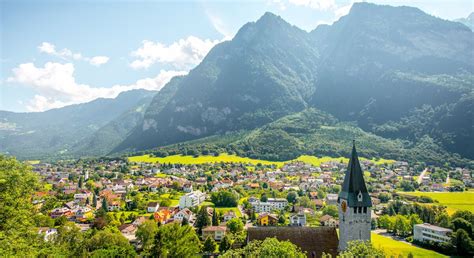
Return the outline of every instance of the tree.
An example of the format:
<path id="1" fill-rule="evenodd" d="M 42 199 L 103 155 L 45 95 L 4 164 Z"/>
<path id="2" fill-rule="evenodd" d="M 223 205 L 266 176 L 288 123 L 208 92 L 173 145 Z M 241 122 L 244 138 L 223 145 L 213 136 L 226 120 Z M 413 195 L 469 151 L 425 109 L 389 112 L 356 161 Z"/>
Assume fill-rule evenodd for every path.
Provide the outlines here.
<path id="1" fill-rule="evenodd" d="M 452 227 L 451 226 L 450 218 L 448 214 L 445 212 L 444 212 L 436 216 L 435 220 L 437 225 L 441 227 L 448 228 Z"/>
<path id="2" fill-rule="evenodd" d="M 96 194 L 93 194 L 93 208 L 96 208 L 97 206 L 97 198 Z"/>
<path id="3" fill-rule="evenodd" d="M 243 222 L 238 218 L 231 218 L 226 224 L 227 227 L 231 233 L 235 233 L 239 232 L 243 230 L 244 226 Z"/>
<path id="4" fill-rule="evenodd" d="M 102 199 L 102 205 L 101 209 L 106 212 L 108 211 L 108 207 L 107 200 L 104 196 Z"/>
<path id="5" fill-rule="evenodd" d="M 82 189 L 83 185 L 83 176 L 80 176 L 78 183 L 78 188 L 81 189 Z"/>
<path id="6" fill-rule="evenodd" d="M 182 226 L 178 223 L 170 223 L 160 226 L 155 237 L 154 246 L 152 249 L 151 255 L 155 257 L 191 257 L 195 255 L 200 252 L 200 242 L 198 237 L 196 233 L 190 225 Z"/>
<path id="7" fill-rule="evenodd" d="M 286 222 L 285 214 L 283 210 L 281 210 L 278 217 L 278 223 L 282 225 L 284 225 Z"/>
<path id="8" fill-rule="evenodd" d="M 268 201 L 268 197 L 267 197 L 266 193 L 265 193 L 261 195 L 260 201 L 263 202 L 267 202 Z"/>
<path id="9" fill-rule="evenodd" d="M 472 236 L 472 227 L 471 223 L 460 217 L 459 217 L 452 220 L 452 224 L 454 228 L 454 231 L 457 231 L 458 229 L 462 229 L 467 232 L 470 237 Z"/>
<path id="10" fill-rule="evenodd" d="M 315 209 L 315 205 L 313 201 L 307 196 L 302 196 L 304 197 L 300 197 L 298 200 L 300 206 L 307 208 Z"/>
<path id="11" fill-rule="evenodd" d="M 137 230 L 135 234 L 138 240 L 141 242 L 144 252 L 147 253 L 151 251 L 153 244 L 154 237 L 157 231 L 158 231 L 158 227 L 156 223 L 155 222 L 150 220 L 147 220 L 140 225 L 139 225 Z"/>
<path id="12" fill-rule="evenodd" d="M 387 203 L 391 198 L 391 194 L 387 193 L 380 193 L 378 196 L 378 197 L 382 203 Z"/>
<path id="13" fill-rule="evenodd" d="M 219 225 L 219 221 L 217 212 L 215 208 L 213 209 L 212 220 L 212 226 L 217 226 Z"/>
<path id="14" fill-rule="evenodd" d="M 453 246 L 455 244 L 458 255 L 467 255 L 474 251 L 474 246 L 473 242 L 466 231 L 463 229 L 458 229 L 454 234 L 452 238 Z"/>
<path id="15" fill-rule="evenodd" d="M 406 236 L 410 234 L 411 232 L 410 222 L 405 216 L 401 215 L 397 215 L 395 218 L 394 231 L 395 234 L 402 236 Z"/>
<path id="16" fill-rule="evenodd" d="M 35 256 L 35 247 L 39 241 L 37 232 L 34 228 L 34 219 L 32 215 L 35 211 L 31 201 L 31 197 L 40 187 L 37 174 L 33 173 L 30 167 L 17 161 L 13 158 L 7 158 L 0 155 L 0 232 L 0 252 L 2 256 L 21 257 L 30 257 Z"/>
<path id="17" fill-rule="evenodd" d="M 203 250 L 201 250 L 205 253 L 213 253 L 215 251 L 216 247 L 216 243 L 212 237 L 208 236 L 205 241 L 203 246 Z"/>
<path id="18" fill-rule="evenodd" d="M 98 231 L 86 242 L 86 246 L 88 250 L 93 252 L 99 250 L 99 252 L 103 252 L 106 250 L 117 250 L 117 249 L 123 252 L 123 256 L 128 257 L 135 257 L 136 255 L 133 247 L 125 237 L 115 228 L 106 228 L 106 229 Z"/>
<path id="19" fill-rule="evenodd" d="M 211 195 L 211 200 L 215 205 L 217 207 L 237 207 L 239 197 L 237 193 L 231 191 L 225 190 L 220 190 L 222 191 L 214 192 Z"/>
<path id="20" fill-rule="evenodd" d="M 219 250 L 221 253 L 225 252 L 230 249 L 231 245 L 230 240 L 228 236 L 229 235 L 225 235 L 223 239 L 221 241 L 219 245 Z"/>
<path id="21" fill-rule="evenodd" d="M 336 218 L 337 216 L 338 218 L 338 210 L 336 206 L 334 205 L 328 205 L 323 208 L 322 213 L 324 215 L 329 215 Z"/>
<path id="22" fill-rule="evenodd" d="M 303 258 L 307 256 L 302 252 L 300 248 L 288 241 L 279 241 L 275 238 L 267 238 L 263 241 L 253 240 L 247 245 L 243 248 L 231 250 L 229 250 L 220 257 L 226 258 L 239 257 L 260 257 L 264 258 L 277 257 L 282 257 Z"/>
<path id="23" fill-rule="evenodd" d="M 203 206 L 202 206 L 199 211 L 196 219 L 195 226 L 198 230 L 198 234 L 201 234 L 202 232 L 202 228 L 203 228 L 211 224 L 211 220 L 209 218 L 207 211 L 207 207 Z"/>
<path id="24" fill-rule="evenodd" d="M 346 250 L 340 253 L 340 256 L 344 258 L 347 257 L 347 258 L 352 257 L 370 257 L 379 258 L 377 257 L 384 258 L 385 254 L 382 249 L 378 249 L 372 246 L 372 244 L 368 241 L 350 241 Z"/>
<path id="25" fill-rule="evenodd" d="M 295 203 L 297 198 L 297 193 L 293 191 L 290 191 L 287 195 L 287 201 L 290 203 Z"/>

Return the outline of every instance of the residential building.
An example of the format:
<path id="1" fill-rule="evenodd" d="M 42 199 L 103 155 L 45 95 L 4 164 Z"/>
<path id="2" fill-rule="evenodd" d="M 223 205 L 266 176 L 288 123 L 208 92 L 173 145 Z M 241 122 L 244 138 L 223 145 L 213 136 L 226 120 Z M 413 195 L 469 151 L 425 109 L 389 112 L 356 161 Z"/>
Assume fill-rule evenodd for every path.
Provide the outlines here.
<path id="1" fill-rule="evenodd" d="M 236 217 L 236 215 L 234 211 L 230 210 L 224 214 L 223 217 L 224 222 L 226 222 Z"/>
<path id="2" fill-rule="evenodd" d="M 337 227 L 338 225 L 338 221 L 333 217 L 329 215 L 325 215 L 321 217 L 319 221 L 320 221 L 320 225 L 322 226 Z"/>
<path id="3" fill-rule="evenodd" d="M 432 241 L 437 242 L 446 242 L 450 241 L 450 236 L 449 236 L 452 232 L 452 230 L 450 229 L 436 226 L 426 223 L 422 224 L 418 224 L 414 225 L 413 230 L 414 234 L 413 235 L 413 239 L 422 242 Z"/>
<path id="4" fill-rule="evenodd" d="M 202 229 L 202 239 L 206 240 L 208 236 L 212 237 L 215 241 L 219 241 L 223 239 L 226 233 L 227 229 L 225 226 L 209 226 Z"/>
<path id="5" fill-rule="evenodd" d="M 299 212 L 299 213 L 291 215 L 290 218 L 290 225 L 295 226 L 306 226 L 306 214 L 303 212 Z"/>
<path id="6" fill-rule="evenodd" d="M 147 211 L 149 213 L 153 213 L 157 211 L 159 207 L 159 203 L 157 202 L 150 202 L 149 204 L 148 202 Z"/>
<path id="7" fill-rule="evenodd" d="M 258 216 L 257 221 L 258 225 L 263 226 L 268 226 L 275 225 L 278 223 L 278 219 L 276 215 L 265 213 L 263 213 Z"/>
<path id="8" fill-rule="evenodd" d="M 199 191 L 194 191 L 190 193 L 188 193 L 186 194 L 181 197 L 179 203 L 179 208 L 181 209 L 198 206 L 200 204 L 205 201 L 206 195 L 203 193 Z"/>

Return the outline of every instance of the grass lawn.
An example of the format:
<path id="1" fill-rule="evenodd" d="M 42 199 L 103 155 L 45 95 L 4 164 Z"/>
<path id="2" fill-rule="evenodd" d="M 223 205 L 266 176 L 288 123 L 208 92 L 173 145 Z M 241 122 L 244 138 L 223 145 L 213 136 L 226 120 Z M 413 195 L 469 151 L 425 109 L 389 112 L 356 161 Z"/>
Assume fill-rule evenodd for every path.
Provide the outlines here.
<path id="1" fill-rule="evenodd" d="M 447 206 L 447 210 L 449 214 L 453 213 L 457 210 L 466 210 L 474 212 L 474 192 L 470 191 L 465 192 L 400 192 L 400 194 L 405 194 L 415 196 L 427 196 L 439 202 L 438 204 L 442 205 Z"/>
<path id="2" fill-rule="evenodd" d="M 412 253 L 414 257 L 448 257 L 444 255 L 430 250 L 429 250 L 414 246 L 404 242 L 397 241 L 387 237 L 372 233 L 371 236 L 371 241 L 374 247 L 378 248 L 383 249 L 387 257 L 397 257 L 400 255 L 407 257 L 409 253 Z"/>
<path id="3" fill-rule="evenodd" d="M 221 207 L 216 207 L 216 211 L 222 214 L 223 214 L 231 210 L 235 213 L 237 217 L 242 217 L 242 214 L 238 208 L 236 207 L 225 208 Z"/>

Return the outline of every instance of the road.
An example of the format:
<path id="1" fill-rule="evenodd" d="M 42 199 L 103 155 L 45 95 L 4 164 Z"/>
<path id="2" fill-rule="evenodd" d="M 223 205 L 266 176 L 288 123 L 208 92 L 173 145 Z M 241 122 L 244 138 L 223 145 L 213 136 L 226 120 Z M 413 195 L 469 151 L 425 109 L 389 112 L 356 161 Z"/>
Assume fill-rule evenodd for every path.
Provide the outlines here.
<path id="1" fill-rule="evenodd" d="M 428 167 L 427 169 L 426 167 L 420 175 L 417 181 L 419 185 L 420 184 L 422 183 L 422 180 L 425 175 L 428 171 Z"/>

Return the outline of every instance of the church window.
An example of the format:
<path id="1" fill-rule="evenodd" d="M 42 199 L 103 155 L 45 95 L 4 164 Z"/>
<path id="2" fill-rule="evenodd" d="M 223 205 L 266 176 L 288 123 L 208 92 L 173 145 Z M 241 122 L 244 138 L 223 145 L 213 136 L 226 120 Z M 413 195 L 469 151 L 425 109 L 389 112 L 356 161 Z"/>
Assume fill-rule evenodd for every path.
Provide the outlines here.
<path id="1" fill-rule="evenodd" d="M 364 207 L 363 209 L 363 213 L 366 214 L 367 212 L 367 207 Z"/>
<path id="2" fill-rule="evenodd" d="M 354 207 L 354 212 L 356 215 L 357 211 L 357 207 Z"/>

